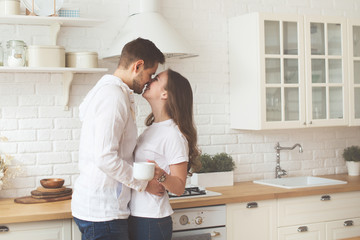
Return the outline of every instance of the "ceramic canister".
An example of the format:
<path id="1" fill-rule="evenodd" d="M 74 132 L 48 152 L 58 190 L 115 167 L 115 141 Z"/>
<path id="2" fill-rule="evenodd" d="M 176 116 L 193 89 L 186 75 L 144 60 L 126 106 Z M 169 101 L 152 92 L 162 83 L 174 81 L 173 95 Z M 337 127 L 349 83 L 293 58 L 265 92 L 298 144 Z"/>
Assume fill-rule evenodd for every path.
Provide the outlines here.
<path id="1" fill-rule="evenodd" d="M 65 50 L 63 46 L 43 45 L 30 45 L 32 46 L 28 46 L 28 66 L 31 67 L 65 67 Z"/>
<path id="2" fill-rule="evenodd" d="M 0 0 L 0 16 L 13 15 L 19 15 L 20 13 L 20 0 Z"/>
<path id="3" fill-rule="evenodd" d="M 67 52 L 66 55 L 66 67 L 77 68 L 97 68 L 98 66 L 98 54 L 95 52 Z"/>

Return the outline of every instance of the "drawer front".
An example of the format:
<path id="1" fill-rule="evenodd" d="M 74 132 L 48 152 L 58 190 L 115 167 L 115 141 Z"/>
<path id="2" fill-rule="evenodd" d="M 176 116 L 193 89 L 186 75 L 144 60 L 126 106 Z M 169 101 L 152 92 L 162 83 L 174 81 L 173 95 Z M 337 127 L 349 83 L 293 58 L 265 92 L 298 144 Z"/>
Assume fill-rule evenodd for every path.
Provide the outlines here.
<path id="1" fill-rule="evenodd" d="M 267 201 L 262 201 L 245 203 L 227 204 L 227 219 L 226 223 L 227 231 L 227 240 L 248 239 L 269 240 L 273 240 L 277 239 L 276 230 L 276 200 L 269 200 Z"/>
<path id="2" fill-rule="evenodd" d="M 312 224 L 284 227 L 278 228 L 278 240 L 326 240 L 325 225 L 324 223 L 320 223 L 316 224 Z"/>
<path id="3" fill-rule="evenodd" d="M 34 239 L 39 240 L 67 240 L 71 239 L 71 220 L 55 220 L 53 221 L 46 221 L 36 222 L 22 223 L 2 224 L 2 229 L 8 229 L 8 231 L 0 232 L 0 240 L 30 240 Z"/>
<path id="4" fill-rule="evenodd" d="M 292 198 L 282 199 L 278 199 L 278 226 L 287 226 L 310 223 L 325 221 L 330 221 L 343 219 L 360 217 L 360 192 L 350 192 L 348 193 L 344 193 L 328 194 L 312 196 Z"/>
<path id="5" fill-rule="evenodd" d="M 327 223 L 326 222 L 327 240 L 335 240 L 348 238 L 355 237 L 360 237 L 360 218 L 354 218 L 352 219 L 341 220 Z"/>

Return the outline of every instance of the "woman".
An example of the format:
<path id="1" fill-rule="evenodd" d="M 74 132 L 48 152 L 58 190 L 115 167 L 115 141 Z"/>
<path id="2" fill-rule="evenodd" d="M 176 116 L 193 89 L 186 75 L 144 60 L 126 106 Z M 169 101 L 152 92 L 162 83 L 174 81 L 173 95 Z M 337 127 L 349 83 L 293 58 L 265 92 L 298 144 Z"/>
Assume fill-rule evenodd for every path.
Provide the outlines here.
<path id="1" fill-rule="evenodd" d="M 193 101 L 192 90 L 188 80 L 178 73 L 169 69 L 162 72 L 149 82 L 142 96 L 150 103 L 152 113 L 146 118 L 146 125 L 149 127 L 139 136 L 135 152 L 135 162 L 139 162 L 149 160 L 153 160 L 158 166 L 155 175 L 162 176 L 156 180 L 170 192 L 179 195 L 183 194 L 185 188 L 187 172 L 192 168 L 196 169 L 199 165 L 198 157 L 200 153 L 197 147 L 197 135 L 193 120 Z M 132 196 L 130 204 L 131 214 L 129 221 L 129 229 L 130 239 L 135 240 L 170 240 L 172 236 L 172 224 L 171 215 L 173 211 L 170 205 L 168 195 L 157 196 L 144 192 L 132 191 Z"/>

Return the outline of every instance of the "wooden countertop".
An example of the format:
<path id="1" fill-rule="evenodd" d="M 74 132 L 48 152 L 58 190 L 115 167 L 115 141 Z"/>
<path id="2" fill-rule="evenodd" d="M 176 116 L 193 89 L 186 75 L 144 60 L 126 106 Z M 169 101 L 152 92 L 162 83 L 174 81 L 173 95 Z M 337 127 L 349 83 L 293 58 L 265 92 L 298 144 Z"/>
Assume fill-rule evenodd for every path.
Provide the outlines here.
<path id="1" fill-rule="evenodd" d="M 348 182 L 347 184 L 319 187 L 295 189 L 286 189 L 245 182 L 235 183 L 234 186 L 226 187 L 220 187 L 208 188 L 209 190 L 222 193 L 222 196 L 193 198 L 183 199 L 185 198 L 173 199 L 170 202 L 173 209 L 194 207 L 223 204 L 244 202 L 266 200 L 281 198 L 296 197 L 312 195 L 346 192 L 356 191 L 360 191 L 360 176 L 353 177 L 343 174 L 345 175 L 332 175 L 320 176 L 333 179 L 344 180 Z M 0 199 L 0 224 L 39 221 L 61 219 L 67 219 L 72 218 L 71 211 L 71 201 L 69 200 L 49 203 L 29 204 L 22 204 L 14 203 L 14 199 Z"/>
<path id="2" fill-rule="evenodd" d="M 318 176 L 321 177 L 347 181 L 347 184 L 317 187 L 302 188 L 294 189 L 287 189 L 257 184 L 250 182 L 243 182 L 235 183 L 234 186 L 226 187 L 220 187 L 206 188 L 209 190 L 222 193 L 221 196 L 198 198 L 171 200 L 171 205 L 173 209 L 193 207 L 200 206 L 213 205 L 244 202 L 266 200 L 282 198 L 295 197 L 323 194 L 356 191 L 360 191 L 360 176 L 351 177 L 346 174 L 340 175 L 330 175 Z"/>

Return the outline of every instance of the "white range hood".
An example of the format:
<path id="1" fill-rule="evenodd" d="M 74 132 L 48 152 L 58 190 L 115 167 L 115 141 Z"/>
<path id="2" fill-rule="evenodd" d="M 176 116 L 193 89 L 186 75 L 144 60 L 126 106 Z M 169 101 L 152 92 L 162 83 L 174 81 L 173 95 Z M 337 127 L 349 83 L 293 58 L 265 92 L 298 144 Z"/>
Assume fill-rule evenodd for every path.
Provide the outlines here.
<path id="1" fill-rule="evenodd" d="M 122 48 L 126 43 L 139 37 L 151 40 L 164 54 L 166 58 L 185 58 L 198 56 L 193 51 L 187 41 L 178 33 L 170 25 L 159 12 L 159 0 L 130 0 L 130 15 L 125 24 L 118 34 L 113 42 L 108 49 L 106 49 L 100 57 L 105 59 L 108 58 L 119 58 Z"/>

